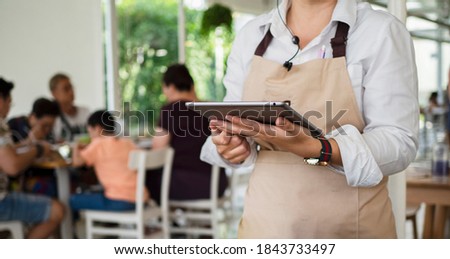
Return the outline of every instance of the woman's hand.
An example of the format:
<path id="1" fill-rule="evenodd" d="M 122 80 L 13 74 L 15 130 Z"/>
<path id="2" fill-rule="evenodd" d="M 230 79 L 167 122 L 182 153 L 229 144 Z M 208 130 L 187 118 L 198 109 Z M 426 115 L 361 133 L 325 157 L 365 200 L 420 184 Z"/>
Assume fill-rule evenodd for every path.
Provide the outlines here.
<path id="1" fill-rule="evenodd" d="M 246 136 L 272 144 L 283 150 L 288 151 L 303 157 L 319 157 L 320 155 L 321 146 L 320 141 L 310 136 L 306 129 L 298 125 L 292 123 L 288 120 L 283 118 L 277 118 L 275 125 L 262 124 L 256 121 L 241 118 L 234 116 L 227 116 L 227 122 L 219 121 L 211 121 L 210 125 L 224 134 L 232 135 L 234 138 L 237 134 L 242 137 L 238 138 L 243 138 L 242 136 Z"/>
<path id="2" fill-rule="evenodd" d="M 233 164 L 238 164 L 243 162 L 251 153 L 250 146 L 245 137 L 230 134 L 222 129 L 226 128 L 226 124 L 230 124 L 228 122 L 215 120 L 211 120 L 210 125 L 212 140 L 216 147 L 218 152 L 222 157 L 228 161 Z"/>

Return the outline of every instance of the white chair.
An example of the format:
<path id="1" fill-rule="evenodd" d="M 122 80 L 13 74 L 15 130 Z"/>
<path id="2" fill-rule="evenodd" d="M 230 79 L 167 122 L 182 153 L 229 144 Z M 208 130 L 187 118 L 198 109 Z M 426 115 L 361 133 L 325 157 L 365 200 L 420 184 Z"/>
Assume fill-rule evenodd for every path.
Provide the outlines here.
<path id="1" fill-rule="evenodd" d="M 231 172 L 229 188 L 230 201 L 231 205 L 231 209 L 230 213 L 233 220 L 237 220 L 241 218 L 243 207 L 245 194 L 251 174 L 253 170 L 253 166 L 248 167 L 233 169 L 230 170 Z"/>
<path id="2" fill-rule="evenodd" d="M 24 238 L 24 234 L 23 225 L 20 221 L 6 221 L 4 222 L 0 222 L 0 230 L 6 230 L 10 232 L 13 239 L 22 239 Z"/>
<path id="3" fill-rule="evenodd" d="M 169 206 L 171 210 L 180 209 L 183 211 L 181 214 L 173 213 L 171 219 L 177 221 L 177 219 L 183 223 L 176 226 L 171 225 L 170 230 L 170 234 L 185 234 L 189 236 L 196 235 L 209 235 L 214 238 L 218 238 L 219 209 L 224 208 L 229 197 L 225 196 L 219 199 L 218 199 L 220 168 L 217 166 L 212 166 L 210 189 L 210 199 L 190 200 L 184 200 L 180 201 L 172 200 L 169 201 Z M 224 213 L 223 220 L 227 219 L 227 213 Z"/>
<path id="4" fill-rule="evenodd" d="M 126 238 L 169 238 L 169 220 L 168 203 L 169 187 L 174 151 L 169 147 L 164 149 L 147 151 L 140 150 L 134 151 L 130 154 L 129 168 L 137 171 L 136 209 L 133 211 L 121 212 L 117 212 L 86 210 L 84 213 L 86 220 L 86 232 L 87 238 L 92 238 L 96 235 L 111 235 Z M 145 206 L 144 201 L 145 179 L 146 170 L 157 169 L 163 167 L 163 172 L 161 194 L 161 206 L 159 207 L 154 203 L 150 206 Z M 145 223 L 157 220 L 161 219 L 160 227 L 162 231 L 147 235 L 145 235 Z M 118 223 L 120 227 L 107 227 L 95 225 L 94 222 L 114 223 Z"/>
<path id="5" fill-rule="evenodd" d="M 413 237 L 414 239 L 418 239 L 417 217 L 417 213 L 420 208 L 420 204 L 407 204 L 406 207 L 406 219 L 407 221 L 410 220 L 412 224 L 413 230 Z"/>

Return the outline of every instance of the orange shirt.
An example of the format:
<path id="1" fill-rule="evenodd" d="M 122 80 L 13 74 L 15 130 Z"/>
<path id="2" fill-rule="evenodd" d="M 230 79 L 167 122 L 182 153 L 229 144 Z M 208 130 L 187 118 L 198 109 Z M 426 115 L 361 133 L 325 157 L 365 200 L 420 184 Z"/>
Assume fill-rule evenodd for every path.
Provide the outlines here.
<path id="1" fill-rule="evenodd" d="M 95 168 L 96 174 L 105 191 L 105 196 L 108 198 L 118 200 L 123 200 L 131 202 L 135 202 L 136 198 L 136 191 L 137 175 L 136 171 L 130 170 L 128 166 L 129 155 L 131 151 L 137 149 L 134 143 L 130 140 L 121 138 L 109 137 L 99 137 L 94 139 L 86 148 L 81 151 L 81 157 L 85 160 L 87 165 Z M 149 196 L 147 190 L 145 190 L 145 201 Z"/>

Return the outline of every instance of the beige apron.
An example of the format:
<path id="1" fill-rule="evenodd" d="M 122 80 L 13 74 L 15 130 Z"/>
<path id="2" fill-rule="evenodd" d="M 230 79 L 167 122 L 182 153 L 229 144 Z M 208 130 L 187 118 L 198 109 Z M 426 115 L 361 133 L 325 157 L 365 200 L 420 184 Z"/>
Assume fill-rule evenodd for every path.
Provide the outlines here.
<path id="1" fill-rule="evenodd" d="M 239 238 L 396 238 L 396 233 L 394 219 L 386 185 L 387 181 L 386 176 L 379 185 L 371 188 L 348 187 L 345 176 L 334 172 L 328 167 L 305 165 L 302 158 L 291 153 L 279 151 L 277 147 L 264 145 L 263 151 L 259 151 L 255 167 L 250 179 L 246 194 L 244 210 L 238 233 Z M 272 37 L 270 29 L 256 50 L 244 89 L 243 100 L 250 101 L 279 101 L 290 100 L 293 108 L 302 114 L 312 111 L 320 112 L 323 116 L 309 117 L 310 121 L 327 132 L 333 130 L 331 119 L 341 111 L 345 111 L 338 121 L 339 125 L 352 124 L 362 132 L 364 123 L 356 101 L 347 70 L 345 55 L 346 37 L 348 33 L 348 25 L 340 22 L 335 37 L 332 41 L 334 59 L 319 59 L 295 66 L 289 71 L 278 63 L 264 59 L 262 56 L 270 43 Z"/>

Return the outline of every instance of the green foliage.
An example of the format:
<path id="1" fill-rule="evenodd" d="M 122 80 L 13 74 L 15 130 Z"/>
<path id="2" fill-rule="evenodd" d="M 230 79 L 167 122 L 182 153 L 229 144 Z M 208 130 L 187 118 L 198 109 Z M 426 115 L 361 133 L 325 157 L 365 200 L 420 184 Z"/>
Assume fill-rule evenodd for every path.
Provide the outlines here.
<path id="1" fill-rule="evenodd" d="M 225 94 L 225 90 L 222 81 L 217 82 L 216 78 L 215 55 L 215 50 L 216 46 L 215 41 L 215 35 L 213 31 L 208 34 L 208 37 L 202 36 L 200 24 L 203 16 L 203 12 L 192 10 L 186 10 L 186 28 L 187 32 L 186 47 L 186 63 L 195 81 L 197 95 L 198 95 L 200 99 L 209 100 L 222 101 Z M 233 35 L 231 31 L 225 30 L 221 32 L 225 57 L 221 62 L 225 68 L 226 59 L 231 49 L 231 44 L 233 39 Z"/>
<path id="2" fill-rule="evenodd" d="M 176 39 L 177 31 L 177 12 L 172 11 L 177 8 L 177 0 L 156 1 L 134 0 L 124 0 L 117 6 L 120 58 L 119 57 L 120 66 L 119 73 L 123 99 L 124 102 L 130 102 L 132 110 L 138 110 L 144 112 L 148 110 L 159 110 L 162 105 L 163 97 L 161 89 L 161 76 L 167 65 L 177 61 L 177 43 Z M 155 118 L 147 118 L 151 122 Z"/>
<path id="3" fill-rule="evenodd" d="M 205 11 L 201 23 L 201 31 L 202 35 L 207 35 L 211 31 L 215 30 L 217 27 L 222 26 L 231 32 L 232 22 L 232 12 L 229 8 L 219 4 L 214 4 Z"/>
<path id="4" fill-rule="evenodd" d="M 177 21 L 178 7 L 178 0 L 123 0 L 117 4 L 119 51 L 119 59 L 120 64 L 119 73 L 123 102 L 130 102 L 130 109 L 140 111 L 150 118 L 146 120 L 152 125 L 158 114 L 160 109 L 165 104 L 165 98 L 162 92 L 161 78 L 167 67 L 178 61 Z M 186 10 L 186 62 L 194 79 L 198 96 L 203 99 L 210 100 L 221 100 L 224 95 L 222 82 L 217 82 L 215 72 L 215 48 L 214 37 L 201 37 L 200 26 L 203 12 L 195 10 Z M 227 31 L 222 34 L 225 40 L 224 47 L 227 56 L 231 46 L 232 33 Z"/>

